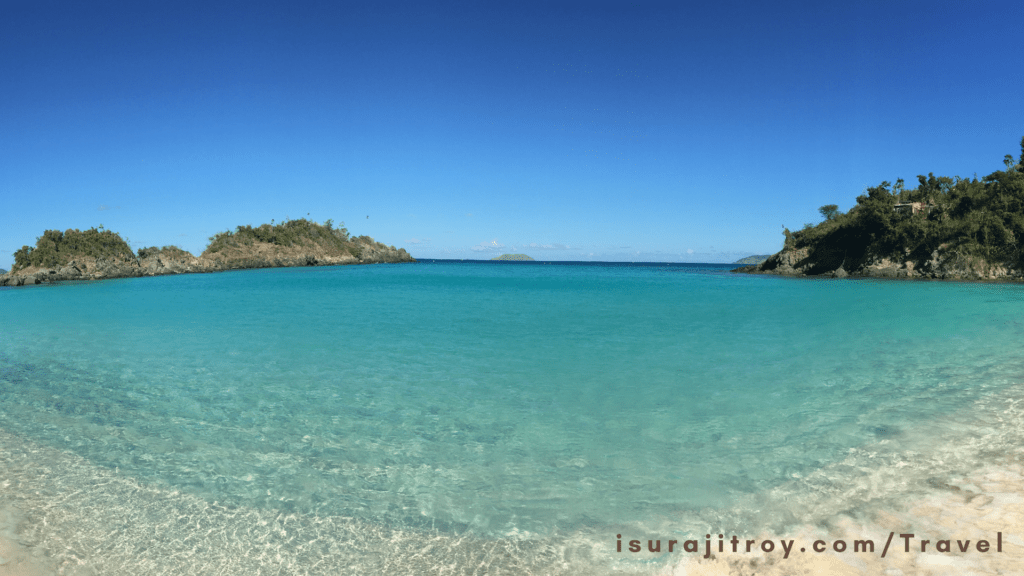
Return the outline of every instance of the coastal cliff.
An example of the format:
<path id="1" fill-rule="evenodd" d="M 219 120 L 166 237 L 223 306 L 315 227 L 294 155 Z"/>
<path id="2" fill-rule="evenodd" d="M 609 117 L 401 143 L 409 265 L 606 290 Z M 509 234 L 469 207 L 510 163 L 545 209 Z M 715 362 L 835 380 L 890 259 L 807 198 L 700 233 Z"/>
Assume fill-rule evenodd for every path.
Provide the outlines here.
<path id="1" fill-rule="evenodd" d="M 173 246 L 141 248 L 136 255 L 119 235 L 110 231 L 93 229 L 88 230 L 46 231 L 34 248 L 26 246 L 15 253 L 15 264 L 11 271 L 0 276 L 0 286 L 21 286 L 69 280 L 92 280 L 209 272 L 258 268 L 416 262 L 407 251 L 380 243 L 367 236 L 351 238 L 344 227 L 334 228 L 330 222 L 319 224 L 302 219 L 276 225 L 266 224 L 258 227 L 240 226 L 235 230 L 215 235 L 204 252 L 197 257 L 186 251 Z"/>
<path id="2" fill-rule="evenodd" d="M 1009 155 L 1004 157 L 1005 169 L 981 178 L 919 176 L 917 188 L 906 188 L 902 179 L 892 185 L 888 181 L 867 189 L 847 213 L 840 212 L 835 204 L 818 208 L 825 221 L 794 232 L 784 229 L 784 248 L 760 264 L 738 268 L 735 272 L 831 278 L 854 277 L 1024 281 L 1024 187 L 1024 142 L 1022 138 L 1019 162 Z"/>
<path id="3" fill-rule="evenodd" d="M 927 259 L 894 259 L 886 257 L 869 258 L 859 266 L 850 266 L 848 271 L 845 264 L 833 268 L 820 259 L 815 259 L 806 248 L 785 249 L 771 256 L 762 264 L 742 267 L 733 271 L 743 273 L 806 277 L 841 278 L 851 277 L 955 280 L 976 281 L 1019 281 L 1024 280 L 1021 270 L 1005 264 L 991 263 L 980 257 L 944 249 L 934 251 Z"/>

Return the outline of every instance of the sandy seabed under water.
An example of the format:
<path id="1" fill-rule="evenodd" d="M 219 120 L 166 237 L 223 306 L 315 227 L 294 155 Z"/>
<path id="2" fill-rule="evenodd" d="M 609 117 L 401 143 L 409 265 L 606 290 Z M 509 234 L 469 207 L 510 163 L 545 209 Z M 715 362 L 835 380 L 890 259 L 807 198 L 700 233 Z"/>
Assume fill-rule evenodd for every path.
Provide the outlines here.
<path id="1" fill-rule="evenodd" d="M 68 451 L 45 446 L 0 429 L 0 576 L 243 575 L 392 575 L 548 575 L 653 574 L 661 576 L 865 574 L 898 575 L 1024 575 L 1024 452 L 1021 386 L 1006 392 L 1000 408 L 988 412 L 985 425 L 975 430 L 959 429 L 946 437 L 962 439 L 959 444 L 939 440 L 929 460 L 953 460 L 960 454 L 980 454 L 971 473 L 945 478 L 914 470 L 898 458 L 879 463 L 877 469 L 861 465 L 861 476 L 848 484 L 865 493 L 891 492 L 889 487 L 902 481 L 927 485 L 898 504 L 844 510 L 858 497 L 838 497 L 836 492 L 807 493 L 792 503 L 804 521 L 782 534 L 737 534 L 740 539 L 773 540 L 778 544 L 773 552 L 732 553 L 727 542 L 725 551 L 704 559 L 704 538 L 699 553 L 667 555 L 648 563 L 632 561 L 629 554 L 614 554 L 614 539 L 596 543 L 591 539 L 532 540 L 511 538 L 494 540 L 381 526 L 361 519 L 225 506 L 167 488 L 149 486 L 93 464 Z M 846 541 L 846 552 L 811 552 L 812 542 Z M 873 539 L 875 552 L 852 552 L 854 540 Z M 794 540 L 792 553 L 784 559 L 778 540 Z M 950 552 L 936 552 L 939 540 L 952 540 Z M 884 559 L 880 552 L 890 533 L 896 534 Z M 909 553 L 899 534 L 914 533 Z M 991 542 L 988 553 L 975 549 L 981 538 Z M 960 552 L 957 541 L 971 540 L 968 551 Z M 995 551 L 997 533 L 1001 533 L 1002 552 Z M 777 500 L 785 502 L 792 498 L 783 490 Z M 930 541 L 926 552 L 919 551 L 922 540 Z"/>
<path id="2" fill-rule="evenodd" d="M 202 575 L 481 574 L 575 574 L 575 566 L 589 564 L 586 555 L 529 541 L 503 540 L 492 541 L 411 530 L 391 529 L 353 518 L 289 513 L 241 507 L 225 507 L 182 492 L 147 486 L 92 464 L 71 453 L 32 442 L 0 430 L 0 576 Z"/>

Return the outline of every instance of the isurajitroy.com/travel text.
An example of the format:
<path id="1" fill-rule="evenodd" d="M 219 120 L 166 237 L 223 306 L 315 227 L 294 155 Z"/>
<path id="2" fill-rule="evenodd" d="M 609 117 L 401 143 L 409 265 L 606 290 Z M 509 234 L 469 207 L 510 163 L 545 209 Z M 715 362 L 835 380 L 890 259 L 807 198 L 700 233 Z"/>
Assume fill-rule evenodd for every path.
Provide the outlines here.
<path id="1" fill-rule="evenodd" d="M 734 534 L 727 540 L 724 534 L 718 534 L 716 539 L 710 534 L 705 535 L 704 541 L 692 539 L 684 540 L 623 540 L 622 535 L 616 534 L 616 553 L 704 553 L 702 557 L 709 558 L 716 552 L 720 554 L 733 553 L 737 554 L 762 552 L 767 554 L 780 553 L 786 558 L 795 553 L 851 552 L 860 553 L 877 553 L 874 539 L 863 539 L 802 542 L 797 549 L 797 539 L 741 539 Z M 895 552 L 902 548 L 902 552 L 966 553 L 970 552 L 985 553 L 1003 553 L 1003 532 L 997 532 L 994 541 L 987 539 L 945 539 L 935 540 L 918 538 L 915 534 L 890 532 L 886 541 L 880 552 L 883 559 L 890 551 Z M 894 538 L 897 544 L 893 548 Z"/>

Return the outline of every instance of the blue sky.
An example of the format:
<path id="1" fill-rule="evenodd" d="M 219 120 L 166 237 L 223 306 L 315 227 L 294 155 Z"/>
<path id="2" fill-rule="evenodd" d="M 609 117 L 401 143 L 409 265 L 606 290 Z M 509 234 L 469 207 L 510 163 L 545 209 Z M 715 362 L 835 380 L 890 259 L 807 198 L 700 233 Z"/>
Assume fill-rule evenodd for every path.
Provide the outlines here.
<path id="1" fill-rule="evenodd" d="M 199 255 L 213 234 L 233 227 L 301 217 L 345 222 L 353 234 L 365 234 L 424 258 L 485 258 L 516 251 L 546 260 L 629 260 L 725 262 L 782 248 L 782 229 L 819 221 L 817 207 L 834 202 L 846 211 L 866 186 L 922 174 L 981 176 L 1002 168 L 1004 154 L 1019 155 L 1024 128 L 1023 3 L 1013 2 L 662 2 L 72 2 L 0 0 L 0 267 L 10 268 L 14 251 L 49 229 L 103 227 L 120 232 L 134 247 L 176 245 Z"/>

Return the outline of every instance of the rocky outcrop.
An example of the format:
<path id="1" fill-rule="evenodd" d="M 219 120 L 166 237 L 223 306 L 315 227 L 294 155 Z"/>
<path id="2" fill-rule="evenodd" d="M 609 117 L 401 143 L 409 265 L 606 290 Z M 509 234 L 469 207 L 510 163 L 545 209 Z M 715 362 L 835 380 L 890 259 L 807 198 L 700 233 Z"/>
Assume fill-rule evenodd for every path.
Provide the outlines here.
<path id="1" fill-rule="evenodd" d="M 175 247 L 141 249 L 137 258 L 109 258 L 77 257 L 58 269 L 32 267 L 0 276 L 0 286 L 23 286 L 62 281 L 85 280 L 214 272 L 240 269 L 358 264 L 415 262 L 408 252 L 364 238 L 353 240 L 350 251 L 338 253 L 317 245 L 284 247 L 260 242 L 247 246 L 194 256 L 188 252 Z"/>
<path id="2" fill-rule="evenodd" d="M 18 271 L 0 275 L 0 286 L 20 286 L 71 280 L 89 280 L 111 278 L 135 277 L 143 275 L 139 268 L 137 259 L 124 257 L 100 258 L 81 256 L 73 259 L 65 265 L 58 268 L 44 268 L 32 266 Z"/>
<path id="3" fill-rule="evenodd" d="M 737 271 L 768 273 L 768 274 L 787 275 L 797 276 L 806 274 L 813 266 L 808 257 L 808 250 L 805 248 L 792 250 L 784 250 L 771 256 L 764 262 L 758 265 L 747 266 L 739 269 Z"/>
<path id="4" fill-rule="evenodd" d="M 188 252 L 175 247 L 165 247 L 161 248 L 147 248 L 139 250 L 138 264 L 142 275 L 148 276 L 172 274 L 205 272 L 210 270 L 210 266 Z"/>
<path id="5" fill-rule="evenodd" d="M 932 279 L 966 281 L 1024 281 L 1022 271 L 1005 264 L 990 263 L 980 257 L 968 255 L 958 250 L 942 246 L 925 258 L 911 258 L 908 254 L 903 260 L 886 257 L 869 257 L 861 264 L 848 270 L 845 261 L 837 268 L 824 266 L 813 257 L 807 248 L 785 249 L 771 256 L 763 264 L 738 268 L 734 272 L 757 274 L 769 274 L 786 276 L 835 278 L 858 277 L 905 279 Z"/>
<path id="6" fill-rule="evenodd" d="M 226 247 L 215 252 L 208 250 L 197 259 L 198 265 L 208 267 L 214 270 L 333 265 L 416 262 L 407 251 L 380 243 L 366 237 L 351 240 L 343 251 L 332 246 L 314 243 L 304 245 L 284 246 L 261 242 L 255 242 L 246 245 Z"/>
<path id="7" fill-rule="evenodd" d="M 416 262 L 405 249 L 397 249 L 393 246 L 388 246 L 378 242 L 360 243 L 361 248 L 357 258 L 359 263 L 387 263 Z"/>

